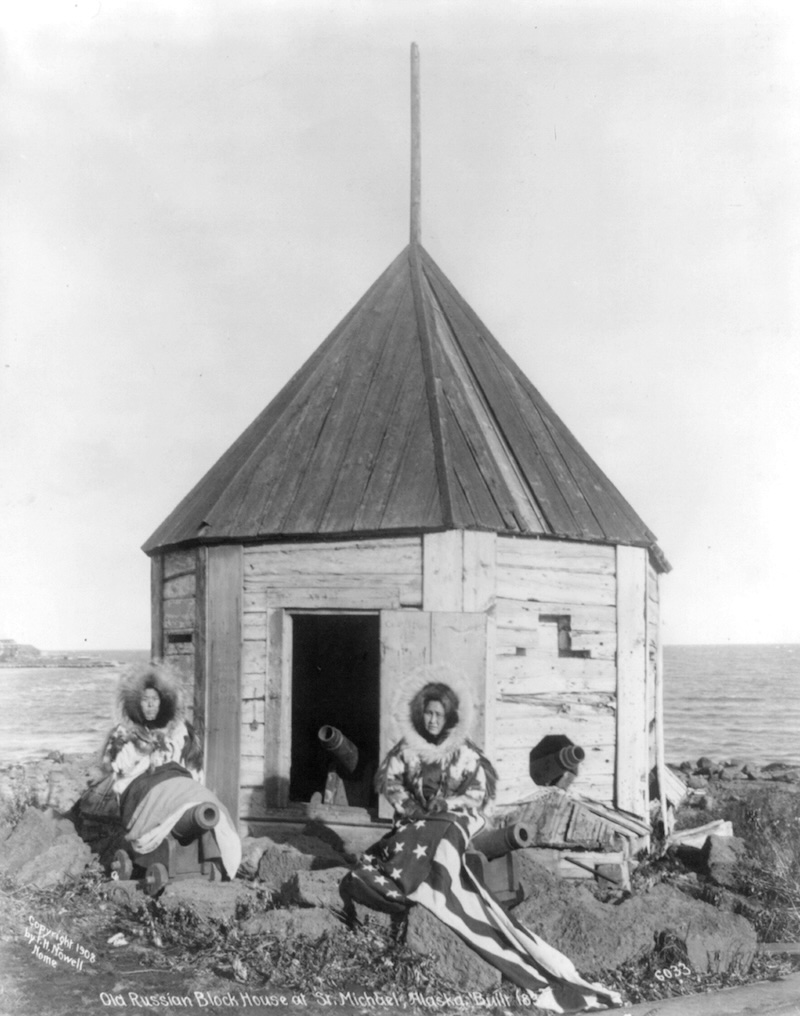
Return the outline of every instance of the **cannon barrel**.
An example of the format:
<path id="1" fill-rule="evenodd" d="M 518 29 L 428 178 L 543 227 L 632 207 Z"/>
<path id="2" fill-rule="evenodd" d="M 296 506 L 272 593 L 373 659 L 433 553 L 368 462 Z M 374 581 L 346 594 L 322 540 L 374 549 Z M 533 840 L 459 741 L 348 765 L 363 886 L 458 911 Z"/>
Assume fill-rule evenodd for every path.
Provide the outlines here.
<path id="1" fill-rule="evenodd" d="M 575 773 L 578 769 L 579 764 L 585 759 L 585 752 L 582 747 L 575 745 L 567 745 L 558 752 L 558 760 L 560 765 L 567 771 Z"/>
<path id="2" fill-rule="evenodd" d="M 566 774 L 573 774 L 577 773 L 579 765 L 585 758 L 585 752 L 583 748 L 574 744 L 569 744 L 556 751 L 530 760 L 530 776 L 537 785 L 546 786 L 554 784 Z"/>
<path id="3" fill-rule="evenodd" d="M 338 728 L 328 725 L 324 725 L 319 729 L 318 736 L 322 745 L 333 757 L 337 765 L 348 775 L 352 774 L 358 765 L 359 755 L 358 749 Z"/>
<path id="4" fill-rule="evenodd" d="M 214 828 L 219 822 L 220 814 L 218 806 L 214 803 L 209 801 L 195 806 L 184 813 L 173 828 L 172 833 L 180 841 L 187 842 L 200 836 L 205 832 Z"/>
<path id="5" fill-rule="evenodd" d="M 533 841 L 533 835 L 531 827 L 525 822 L 517 822 L 501 828 L 483 830 L 474 837 L 471 844 L 473 849 L 481 852 L 489 860 L 503 856 L 514 850 L 530 846 Z"/>

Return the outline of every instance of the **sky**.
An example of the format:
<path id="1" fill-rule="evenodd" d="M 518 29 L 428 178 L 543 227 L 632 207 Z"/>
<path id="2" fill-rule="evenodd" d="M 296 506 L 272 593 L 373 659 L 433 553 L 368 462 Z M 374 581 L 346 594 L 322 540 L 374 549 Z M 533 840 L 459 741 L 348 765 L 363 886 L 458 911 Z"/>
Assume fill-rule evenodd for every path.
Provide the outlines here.
<path id="1" fill-rule="evenodd" d="M 152 531 L 271 399 L 408 241 L 409 46 L 420 46 L 422 91 L 422 244 L 651 529 L 674 570 L 663 581 L 665 643 L 800 642 L 796 590 L 800 553 L 792 535 L 798 504 L 800 341 L 800 18 L 783 2 L 447 0 L 190 0 L 34 2 L 0 13 L 0 551 L 0 636 L 46 648 L 146 648 L 149 644 L 149 561 L 139 548 Z"/>

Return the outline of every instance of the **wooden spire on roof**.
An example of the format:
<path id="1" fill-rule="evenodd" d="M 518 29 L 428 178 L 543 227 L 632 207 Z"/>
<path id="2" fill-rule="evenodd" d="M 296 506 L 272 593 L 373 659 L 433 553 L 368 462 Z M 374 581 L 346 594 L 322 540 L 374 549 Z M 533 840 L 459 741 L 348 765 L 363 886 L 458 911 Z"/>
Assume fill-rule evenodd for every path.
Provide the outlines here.
<path id="1" fill-rule="evenodd" d="M 412 130 L 410 242 L 290 381 L 149 538 L 143 549 L 149 553 L 177 544 L 394 534 L 459 528 L 648 546 L 661 558 L 651 532 L 515 364 L 420 244 L 419 54 L 412 44 Z"/>

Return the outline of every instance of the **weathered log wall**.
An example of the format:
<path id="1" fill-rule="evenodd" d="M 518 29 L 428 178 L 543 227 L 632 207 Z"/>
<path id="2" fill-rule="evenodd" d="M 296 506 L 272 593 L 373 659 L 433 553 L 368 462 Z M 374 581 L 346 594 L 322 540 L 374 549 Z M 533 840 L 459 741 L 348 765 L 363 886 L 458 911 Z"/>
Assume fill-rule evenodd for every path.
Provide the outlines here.
<path id="1" fill-rule="evenodd" d="M 563 734 L 587 752 L 575 789 L 609 803 L 614 794 L 616 727 L 616 558 L 613 546 L 497 537 L 496 657 L 495 670 L 496 706 L 493 755 L 500 775 L 499 802 L 504 803 L 523 797 L 534 789 L 528 771 L 530 749 L 545 735 Z"/>
<path id="2" fill-rule="evenodd" d="M 151 656 L 155 659 L 164 659 L 182 678 L 187 703 L 191 716 L 198 711 L 195 699 L 197 672 L 200 662 L 198 647 L 200 639 L 200 612 L 198 608 L 198 589 L 202 588 L 201 561 L 202 549 L 168 551 L 154 557 L 151 564 L 152 576 L 151 590 L 152 630 Z"/>
<path id="3" fill-rule="evenodd" d="M 534 789 L 528 771 L 528 752 L 547 734 L 564 734 L 587 752 L 575 789 L 588 796 L 641 813 L 647 803 L 646 775 L 655 762 L 658 641 L 658 575 L 643 549 L 455 531 L 402 538 L 246 546 L 237 550 L 241 578 L 240 625 L 225 604 L 208 602 L 209 548 L 168 552 L 153 558 L 153 651 L 178 667 L 200 711 L 208 695 L 204 685 L 213 635 L 219 653 L 221 633 L 230 630 L 240 642 L 238 739 L 240 755 L 239 817 L 256 820 L 287 805 L 291 748 L 291 613 L 297 611 L 374 612 L 381 617 L 381 751 L 396 738 L 389 691 L 397 676 L 421 662 L 448 662 L 476 686 L 476 737 L 499 768 L 499 803 L 521 799 Z M 221 589 L 232 584 L 234 558 L 225 565 L 220 557 Z M 226 697 L 235 689 L 235 678 L 228 672 Z"/>

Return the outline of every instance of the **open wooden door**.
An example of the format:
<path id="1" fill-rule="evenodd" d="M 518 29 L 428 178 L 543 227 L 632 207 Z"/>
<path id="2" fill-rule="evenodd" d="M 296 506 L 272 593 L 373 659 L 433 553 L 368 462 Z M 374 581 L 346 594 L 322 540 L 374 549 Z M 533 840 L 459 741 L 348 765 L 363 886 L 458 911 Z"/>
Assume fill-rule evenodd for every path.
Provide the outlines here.
<path id="1" fill-rule="evenodd" d="M 473 721 L 470 736 L 480 747 L 487 744 L 487 709 L 490 690 L 487 686 L 489 617 L 486 613 L 441 612 L 389 610 L 380 613 L 380 760 L 401 738 L 400 718 L 396 715 L 393 690 L 408 672 L 423 664 L 447 664 L 471 688 L 474 701 Z M 378 815 L 389 818 L 392 812 L 388 803 L 381 797 Z"/>

